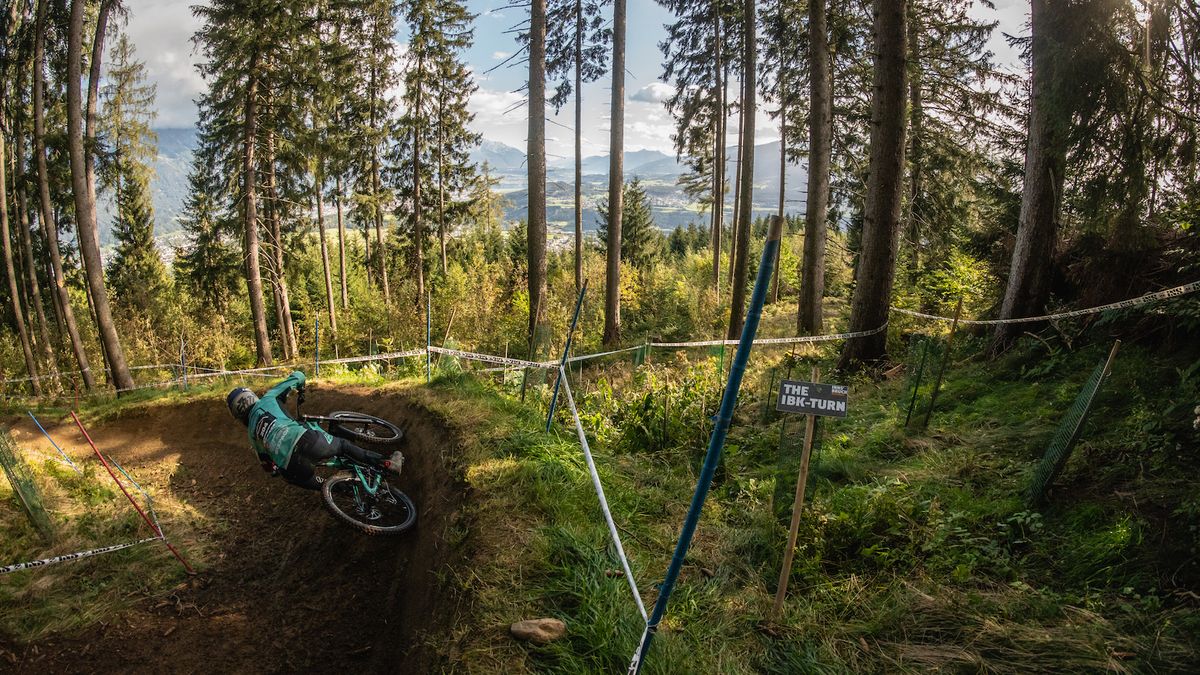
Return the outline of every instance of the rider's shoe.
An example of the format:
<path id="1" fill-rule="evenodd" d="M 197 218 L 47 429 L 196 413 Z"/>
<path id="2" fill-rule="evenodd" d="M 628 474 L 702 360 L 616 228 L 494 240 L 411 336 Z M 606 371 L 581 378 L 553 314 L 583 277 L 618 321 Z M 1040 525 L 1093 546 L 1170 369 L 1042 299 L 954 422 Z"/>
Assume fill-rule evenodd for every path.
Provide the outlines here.
<path id="1" fill-rule="evenodd" d="M 400 474 L 405 460 L 403 454 L 399 451 L 394 451 L 391 456 L 384 460 L 383 465 L 384 469 L 398 475 Z"/>

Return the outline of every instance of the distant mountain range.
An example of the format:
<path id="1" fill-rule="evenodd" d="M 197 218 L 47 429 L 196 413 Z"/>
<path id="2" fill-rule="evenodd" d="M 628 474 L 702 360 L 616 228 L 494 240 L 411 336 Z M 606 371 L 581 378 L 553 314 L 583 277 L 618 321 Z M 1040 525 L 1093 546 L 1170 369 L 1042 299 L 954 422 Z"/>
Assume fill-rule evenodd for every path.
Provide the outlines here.
<path id="1" fill-rule="evenodd" d="M 197 139 L 195 128 L 157 129 L 158 147 L 153 167 L 152 196 L 156 218 L 156 233 L 167 249 L 178 242 L 181 225 L 178 220 L 187 198 L 188 176 Z M 665 231 L 690 222 L 705 223 L 709 217 L 701 215 L 676 182 L 687 168 L 673 156 L 654 150 L 638 150 L 625 153 L 624 171 L 626 178 L 640 177 L 650 198 L 656 224 Z M 470 156 L 481 165 L 486 161 L 493 176 L 500 180 L 498 188 L 510 201 L 505 216 L 510 222 L 524 218 L 527 210 L 525 151 L 496 141 L 485 140 Z M 574 162 L 569 148 L 550 148 L 554 155 L 547 164 L 547 217 L 551 227 L 563 232 L 573 230 Z M 753 213 L 764 215 L 776 212 L 779 196 L 779 143 L 775 142 L 755 146 Z M 608 156 L 586 156 L 582 163 L 583 175 L 584 229 L 594 231 L 597 223 L 596 200 L 607 195 Z M 802 213 L 807 176 L 805 166 L 790 165 L 787 172 L 787 211 Z M 113 210 L 111 200 L 102 195 L 99 206 L 102 243 L 109 244 Z M 731 186 L 736 169 L 736 148 L 730 148 L 727 170 Z M 731 193 L 726 199 L 727 219 L 733 210 Z"/>

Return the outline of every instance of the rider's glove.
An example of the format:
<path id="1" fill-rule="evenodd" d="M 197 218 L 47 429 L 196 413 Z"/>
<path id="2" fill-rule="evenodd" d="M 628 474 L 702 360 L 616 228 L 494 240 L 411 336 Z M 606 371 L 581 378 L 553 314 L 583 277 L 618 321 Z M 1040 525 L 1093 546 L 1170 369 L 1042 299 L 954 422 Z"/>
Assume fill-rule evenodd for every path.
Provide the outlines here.
<path id="1" fill-rule="evenodd" d="M 279 473 L 277 465 L 273 461 L 269 460 L 262 460 L 261 465 L 264 471 L 268 473 L 273 477 L 277 476 Z"/>
<path id="2" fill-rule="evenodd" d="M 305 390 L 302 386 L 297 389 L 297 401 L 300 405 L 304 404 L 305 400 Z"/>

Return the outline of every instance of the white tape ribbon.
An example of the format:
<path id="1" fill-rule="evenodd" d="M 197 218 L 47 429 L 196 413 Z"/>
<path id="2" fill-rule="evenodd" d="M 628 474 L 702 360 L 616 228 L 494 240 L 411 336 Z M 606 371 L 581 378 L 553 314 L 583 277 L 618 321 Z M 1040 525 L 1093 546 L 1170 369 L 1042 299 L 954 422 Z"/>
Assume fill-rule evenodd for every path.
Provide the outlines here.
<path id="1" fill-rule="evenodd" d="M 758 345 L 781 344 L 810 343 L 850 339 L 874 335 L 886 329 L 888 324 L 886 323 L 874 329 L 848 333 L 772 338 L 762 338 L 754 340 L 753 344 Z M 663 343 L 651 343 L 652 347 L 674 348 L 712 346 L 737 346 L 741 340 L 713 340 L 711 341 Z"/>
<path id="2" fill-rule="evenodd" d="M 1178 297 L 1200 290 L 1200 280 L 1192 283 L 1126 300 L 1090 308 L 1046 315 L 1010 319 L 978 320 L 959 319 L 958 323 L 968 325 L 989 325 L 1014 324 L 1047 321 L 1083 316 L 1112 310 L 1136 307 L 1156 301 Z M 892 307 L 892 311 L 919 318 L 943 321 L 953 321 L 953 317 L 946 317 L 922 313 L 910 310 Z"/>
<path id="3" fill-rule="evenodd" d="M 598 497 L 603 514 L 625 575 L 641 615 L 645 621 L 647 615 L 644 605 L 631 570 L 609 507 L 573 397 L 564 368 L 559 368 L 559 378 L 566 395 L 567 404 L 571 412 L 593 485 Z"/>
<path id="4" fill-rule="evenodd" d="M 522 368 L 554 369 L 558 366 L 557 362 L 535 362 L 491 355 L 480 354 L 432 346 L 428 348 L 431 352 L 483 362 Z"/>
<path id="5" fill-rule="evenodd" d="M 45 559 L 15 564 L 0 568 L 0 574 L 5 574 L 25 569 L 29 569 L 84 558 L 128 548 L 145 543 L 161 539 L 160 535 L 133 542 L 99 548 L 75 553 L 67 554 Z"/>

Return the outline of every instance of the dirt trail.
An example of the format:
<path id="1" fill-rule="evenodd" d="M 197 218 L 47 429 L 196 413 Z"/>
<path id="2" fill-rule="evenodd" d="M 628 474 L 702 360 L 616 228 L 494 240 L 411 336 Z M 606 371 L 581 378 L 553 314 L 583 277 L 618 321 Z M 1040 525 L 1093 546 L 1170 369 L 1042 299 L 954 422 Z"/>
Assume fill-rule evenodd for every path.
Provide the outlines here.
<path id="1" fill-rule="evenodd" d="M 319 672 L 348 671 L 423 673 L 432 669 L 437 655 L 425 643 L 443 633 L 451 620 L 452 600 L 442 595 L 437 576 L 454 555 L 445 538 L 461 503 L 462 490 L 454 482 L 449 464 L 457 443 L 439 422 L 406 399 L 402 391 L 359 389 L 331 391 L 312 387 L 304 410 L 316 414 L 345 408 L 382 416 L 406 428 L 404 475 L 395 483 L 415 500 L 419 513 L 417 528 L 397 537 L 368 537 L 337 522 L 323 508 L 319 493 L 300 490 L 263 473 L 249 448 L 244 428 L 232 421 L 221 400 L 203 400 L 167 408 L 136 409 L 88 430 L 100 448 L 134 472 L 146 462 L 177 456 L 179 466 L 169 479 L 174 493 L 224 527 L 205 534 L 214 553 L 207 569 L 166 598 L 147 599 L 126 615 L 75 637 L 50 639 L 34 645 L 10 649 L 18 654 L 17 672 L 189 673 L 198 672 Z M 50 432 L 73 448 L 83 445 L 78 431 L 62 426 Z M 164 551 L 163 565 L 176 564 Z"/>

